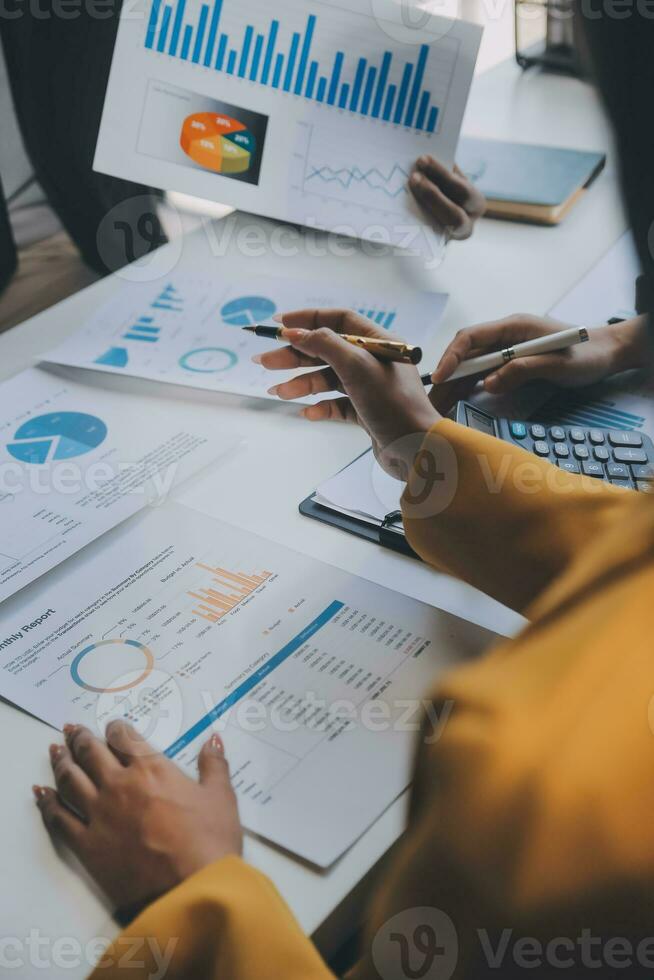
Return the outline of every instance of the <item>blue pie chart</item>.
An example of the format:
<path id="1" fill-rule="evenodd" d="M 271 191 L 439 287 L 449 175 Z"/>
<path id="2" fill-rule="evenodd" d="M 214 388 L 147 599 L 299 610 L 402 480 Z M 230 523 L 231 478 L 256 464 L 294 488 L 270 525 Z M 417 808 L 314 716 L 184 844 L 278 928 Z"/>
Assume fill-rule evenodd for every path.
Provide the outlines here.
<path id="1" fill-rule="evenodd" d="M 41 464 L 52 461 L 66 460 L 83 455 L 97 448 L 107 436 L 107 426 L 101 419 L 89 414 L 73 412 L 58 412 L 38 416 L 21 425 L 15 433 L 14 439 L 7 447 L 9 453 L 16 459 L 22 462 L 32 464 Z"/>
<path id="2" fill-rule="evenodd" d="M 276 313 L 276 304 L 268 298 L 260 296 L 244 296 L 225 303 L 221 310 L 221 315 L 225 323 L 239 327 L 257 324 L 270 318 Z"/>

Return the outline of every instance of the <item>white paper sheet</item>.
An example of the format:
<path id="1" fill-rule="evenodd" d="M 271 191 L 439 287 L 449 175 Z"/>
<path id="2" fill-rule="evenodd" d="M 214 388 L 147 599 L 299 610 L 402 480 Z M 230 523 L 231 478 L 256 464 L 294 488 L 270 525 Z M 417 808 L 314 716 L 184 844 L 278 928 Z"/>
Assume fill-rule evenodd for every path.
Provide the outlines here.
<path id="1" fill-rule="evenodd" d="M 574 390 L 560 390 L 549 384 L 532 385 L 506 396 L 496 398 L 483 392 L 472 399 L 484 409 L 496 415 L 522 419 L 545 419 L 553 423 L 610 428 L 641 428 L 654 437 L 654 392 L 644 379 L 632 372 L 589 388 Z M 549 312 L 549 316 L 562 322 L 599 328 L 614 316 L 626 319 L 635 316 L 635 282 L 641 271 L 631 232 L 626 232 Z"/>
<path id="2" fill-rule="evenodd" d="M 318 0 L 280 0 L 273 7 L 261 0 L 239 3 L 235 0 L 136 0 L 122 10 L 94 164 L 97 171 L 235 206 L 245 211 L 438 254 L 443 240 L 429 231 L 405 186 L 414 160 L 426 151 L 452 164 L 482 32 L 479 26 L 432 16 L 422 8 L 407 17 L 406 5 L 382 0 L 351 0 L 341 3 Z"/>
<path id="3" fill-rule="evenodd" d="M 0 694 L 59 729 L 68 720 L 102 731 L 111 718 L 126 717 L 157 747 L 194 773 L 197 752 L 214 729 L 222 732 L 244 826 L 319 866 L 328 866 L 359 836 L 409 783 L 416 733 L 425 713 L 423 699 L 439 670 L 486 647 L 494 635 L 440 611 L 176 504 L 167 504 L 123 524 L 40 582 L 2 605 L 0 612 Z M 434 738 L 442 720 L 432 716 Z"/>
<path id="4" fill-rule="evenodd" d="M 438 325 L 447 301 L 447 295 L 420 291 L 386 294 L 381 289 L 373 295 L 344 286 L 261 275 L 245 277 L 237 265 L 224 261 L 196 273 L 176 273 L 164 284 L 124 283 L 116 297 L 95 313 L 91 320 L 46 358 L 53 362 L 218 391 L 224 391 L 266 398 L 268 388 L 291 376 L 291 372 L 274 374 L 251 362 L 251 357 L 274 347 L 276 342 L 263 340 L 241 330 L 244 325 L 269 321 L 274 313 L 303 308 L 352 308 L 375 320 L 381 328 L 396 332 L 410 342 L 420 346 Z"/>
<path id="5" fill-rule="evenodd" d="M 628 318 L 635 315 L 635 282 L 640 273 L 640 265 L 631 232 L 626 232 L 608 251 L 550 311 L 550 316 L 565 323 L 593 326 L 604 323 L 614 317 Z"/>
<path id="6" fill-rule="evenodd" d="M 372 451 L 363 454 L 334 476 L 321 484 L 316 491 L 316 502 L 346 514 L 376 522 L 382 522 L 389 513 L 400 509 L 400 501 L 405 485 L 385 472 L 376 460 Z"/>
<path id="7" fill-rule="evenodd" d="M 0 385 L 0 602 L 151 502 L 163 501 L 171 489 L 233 447 L 236 440 L 215 433 L 215 424 L 187 405 L 122 393 L 118 395 L 66 380 L 39 369 L 30 369 Z"/>

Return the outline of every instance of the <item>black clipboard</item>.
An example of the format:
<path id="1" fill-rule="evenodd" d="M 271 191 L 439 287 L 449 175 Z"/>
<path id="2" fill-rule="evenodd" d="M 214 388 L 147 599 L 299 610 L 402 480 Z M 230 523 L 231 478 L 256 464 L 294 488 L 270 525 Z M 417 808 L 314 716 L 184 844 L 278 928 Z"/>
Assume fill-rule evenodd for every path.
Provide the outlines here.
<path id="1" fill-rule="evenodd" d="M 314 493 L 299 504 L 299 510 L 302 515 L 340 529 L 388 549 L 418 560 L 422 560 L 418 554 L 412 549 L 406 538 L 403 528 L 397 524 L 403 519 L 400 511 L 394 511 L 387 515 L 383 522 L 377 524 L 334 511 L 316 502 Z"/>

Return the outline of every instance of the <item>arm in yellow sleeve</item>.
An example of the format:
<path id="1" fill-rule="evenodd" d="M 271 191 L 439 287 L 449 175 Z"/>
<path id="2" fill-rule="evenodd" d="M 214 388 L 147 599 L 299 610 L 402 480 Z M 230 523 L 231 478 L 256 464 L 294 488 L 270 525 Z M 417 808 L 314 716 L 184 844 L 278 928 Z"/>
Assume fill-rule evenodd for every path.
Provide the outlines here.
<path id="1" fill-rule="evenodd" d="M 570 565 L 578 552 L 630 505 L 632 494 L 593 478 L 568 473 L 518 447 L 443 419 L 427 434 L 403 495 L 402 508 L 407 538 L 416 552 L 438 569 L 470 583 L 512 608 L 522 612 L 548 585 Z"/>
<path id="2" fill-rule="evenodd" d="M 120 980 L 127 975 L 135 980 L 164 976 L 168 980 L 289 980 L 334 980 L 332 975 L 272 884 L 267 878 L 239 858 L 229 856 L 200 871 L 148 907 L 113 943 L 89 980 Z"/>

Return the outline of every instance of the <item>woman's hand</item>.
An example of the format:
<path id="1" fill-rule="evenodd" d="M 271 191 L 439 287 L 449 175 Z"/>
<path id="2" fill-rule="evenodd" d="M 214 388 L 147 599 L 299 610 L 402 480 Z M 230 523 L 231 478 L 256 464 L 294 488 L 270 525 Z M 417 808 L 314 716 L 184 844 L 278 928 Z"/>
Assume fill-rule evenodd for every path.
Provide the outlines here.
<path id="1" fill-rule="evenodd" d="M 304 310 L 279 316 L 284 326 L 286 338 L 292 346 L 258 355 L 256 360 L 268 369 L 277 370 L 312 367 L 317 369 L 270 388 L 270 393 L 286 400 L 339 390 L 348 397 L 324 400 L 303 410 L 304 417 L 312 421 L 331 419 L 358 423 L 369 433 L 378 459 L 393 476 L 404 479 L 425 434 L 440 417 L 430 402 L 416 369 L 413 365 L 382 362 L 363 349 L 349 344 L 340 337 L 341 333 L 389 339 L 389 333 L 376 329 L 370 321 L 347 310 Z"/>
<path id="2" fill-rule="evenodd" d="M 84 726 L 65 726 L 65 745 L 51 745 L 50 754 L 56 789 L 34 786 L 34 793 L 45 825 L 52 837 L 67 844 L 123 915 L 131 915 L 205 866 L 222 857 L 242 852 L 242 832 L 221 739 L 216 734 L 203 746 L 198 759 L 199 783 L 189 778 L 173 762 L 151 748 L 130 726 L 117 720 L 107 727 L 107 742 L 98 739 Z"/>
<path id="3" fill-rule="evenodd" d="M 592 384 L 611 374 L 632 368 L 646 366 L 648 358 L 648 341 L 646 317 L 638 317 L 618 324 L 603 326 L 592 332 L 590 341 L 561 351 L 516 359 L 487 375 L 483 380 L 484 389 L 493 394 L 504 394 L 534 380 L 546 380 L 562 387 L 574 387 Z M 567 328 L 567 325 L 552 320 L 526 315 L 517 315 L 505 319 L 472 327 L 459 331 L 442 356 L 432 376 L 434 383 L 439 386 L 446 381 L 462 361 Z M 467 384 L 469 392 L 479 379 L 474 378 L 451 383 L 457 388 L 448 401 L 464 396 L 463 387 Z M 446 385 L 442 390 L 440 405 L 445 411 L 448 390 Z"/>
<path id="4" fill-rule="evenodd" d="M 465 176 L 456 165 L 452 171 L 431 156 L 425 155 L 418 159 L 409 178 L 409 188 L 432 225 L 445 232 L 450 239 L 466 239 L 472 235 L 475 223 L 483 214 L 486 208 L 486 202 L 484 196 Z"/>

